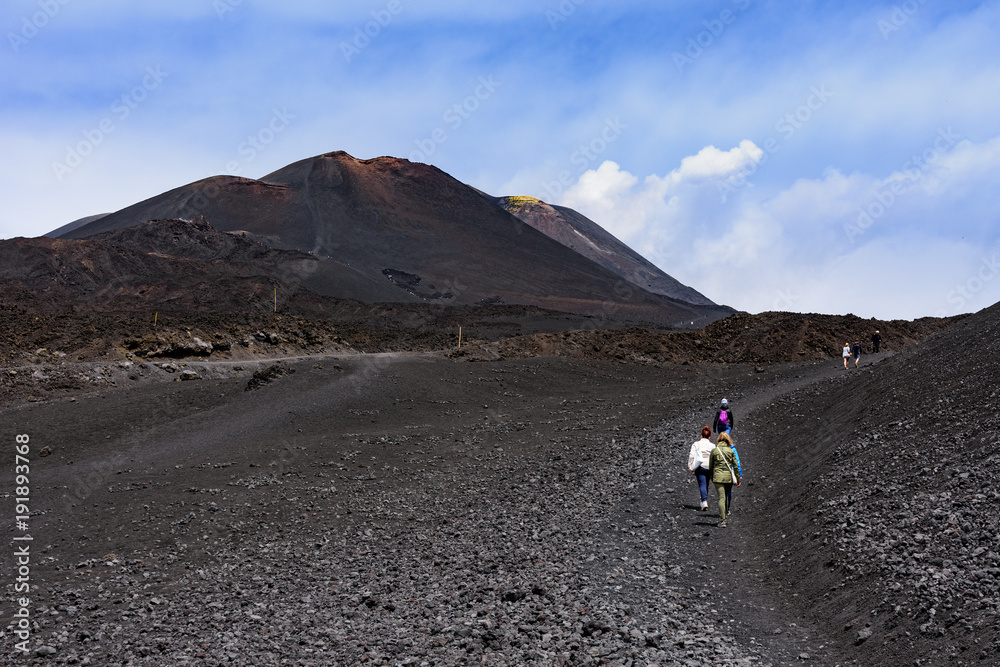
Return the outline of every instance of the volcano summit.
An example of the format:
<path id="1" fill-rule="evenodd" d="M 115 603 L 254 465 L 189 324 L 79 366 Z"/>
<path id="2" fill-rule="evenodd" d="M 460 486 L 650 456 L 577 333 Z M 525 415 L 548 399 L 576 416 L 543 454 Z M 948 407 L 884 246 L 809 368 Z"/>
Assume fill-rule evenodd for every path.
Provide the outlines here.
<path id="1" fill-rule="evenodd" d="M 228 176 L 211 177 L 170 191 L 80 225 L 73 223 L 48 234 L 61 239 L 102 239 L 100 235 L 156 220 L 188 220 L 203 216 L 217 231 L 236 233 L 275 249 L 305 252 L 315 261 L 304 263 L 296 281 L 319 296 L 373 302 L 420 302 L 452 305 L 519 304 L 619 321 L 648 322 L 662 326 L 704 324 L 735 311 L 718 305 L 663 273 L 595 224 L 570 209 L 557 209 L 561 219 L 574 221 L 573 243 L 551 225 L 537 224 L 538 214 L 522 219 L 500 205 L 504 203 L 458 181 L 435 167 L 390 157 L 360 160 L 338 151 L 299 161 L 257 180 Z M 556 211 L 539 201 L 537 210 Z"/>

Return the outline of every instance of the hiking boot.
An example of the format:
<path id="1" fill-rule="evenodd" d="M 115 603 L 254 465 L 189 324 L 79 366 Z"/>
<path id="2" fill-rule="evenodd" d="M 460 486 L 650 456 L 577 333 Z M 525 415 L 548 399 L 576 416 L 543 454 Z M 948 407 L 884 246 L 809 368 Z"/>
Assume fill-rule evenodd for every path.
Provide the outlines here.
<path id="1" fill-rule="evenodd" d="M 707 501 L 701 501 L 700 510 L 704 511 L 708 509 L 708 505 Z"/>
<path id="2" fill-rule="evenodd" d="M 727 527 L 727 523 L 726 521 L 722 521 L 719 525 L 720 528 L 725 528 Z"/>

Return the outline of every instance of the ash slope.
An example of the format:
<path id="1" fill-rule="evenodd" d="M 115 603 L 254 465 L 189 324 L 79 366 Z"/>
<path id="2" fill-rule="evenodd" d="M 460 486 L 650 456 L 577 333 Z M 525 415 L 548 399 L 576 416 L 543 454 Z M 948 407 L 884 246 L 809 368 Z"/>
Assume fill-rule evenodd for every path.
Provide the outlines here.
<path id="1" fill-rule="evenodd" d="M 43 236 L 51 238 L 59 238 L 69 233 L 78 228 L 96 221 L 108 214 L 108 213 L 89 215 L 66 224 L 56 229 L 51 231 Z"/>
<path id="2" fill-rule="evenodd" d="M 767 312 L 755 315 L 738 314 L 716 321 L 698 331 L 653 332 L 638 328 L 615 330 L 582 330 L 535 334 L 508 338 L 474 348 L 453 351 L 451 355 L 457 358 L 512 358 L 539 354 L 586 359 L 611 359 L 636 363 L 676 363 L 707 362 L 771 364 L 839 358 L 844 342 L 856 339 L 867 340 L 874 331 L 881 330 L 886 351 L 899 350 L 963 318 L 922 318 L 914 321 L 863 319 L 853 316 Z M 864 344 L 865 351 L 870 350 L 870 344 Z"/>
<path id="3" fill-rule="evenodd" d="M 357 356 L 337 362 L 313 360 L 267 374 L 272 380 L 259 388 L 208 365 L 201 381 L 158 383 L 15 409 L 10 415 L 11 429 L 32 433 L 34 551 L 39 559 L 32 572 L 36 646 L 52 659 L 103 665 L 301 664 L 308 665 L 486 664 L 792 664 L 799 653 L 832 657 L 799 618 L 772 614 L 768 621 L 803 628 L 756 644 L 737 637 L 758 631 L 755 619 L 710 613 L 714 607 L 734 611 L 743 591 L 706 566 L 705 554 L 726 549 L 725 537 L 690 506 L 695 492 L 681 462 L 697 426 L 720 391 L 742 396 L 791 382 L 810 369 L 798 364 L 762 374 L 718 366 L 669 368 L 547 358 L 470 365 L 426 357 Z M 34 457 L 47 444 L 50 455 Z"/>
<path id="4" fill-rule="evenodd" d="M 225 364 L 184 361 L 203 378 L 189 382 L 120 383 L 120 389 L 16 406 L 8 412 L 12 432 L 31 432 L 36 447 L 50 445 L 51 455 L 33 460 L 33 532 L 41 559 L 34 575 L 39 638 L 68 661 L 89 658 L 92 664 L 202 664 L 210 660 L 265 665 L 284 658 L 306 665 L 439 661 L 443 664 L 625 664 L 796 664 L 801 654 L 820 664 L 845 664 L 865 620 L 831 629 L 814 602 L 835 587 L 853 595 L 849 573 L 815 591 L 827 575 L 820 562 L 782 572 L 791 542 L 772 532 L 781 523 L 791 541 L 811 541 L 816 528 L 789 523 L 802 509 L 781 504 L 790 487 L 779 483 L 784 440 L 760 438 L 773 415 L 765 406 L 737 424 L 752 484 L 739 491 L 732 531 L 717 531 L 712 518 L 696 510 L 694 486 L 683 465 L 689 443 L 722 394 L 742 410 L 774 403 L 782 420 L 816 420 L 802 403 L 816 395 L 800 387 L 836 373 L 863 383 L 909 355 L 905 350 L 867 371 L 844 373 L 837 360 L 756 369 L 741 365 L 633 365 L 592 360 L 537 358 L 471 364 L 384 354 L 305 363 L 248 392 L 249 360 L 227 364 L 247 369 L 242 378 L 220 370 Z M 848 473 L 837 489 L 864 494 L 867 481 Z M 160 365 L 136 360 L 122 373 L 167 373 Z M 947 338 L 976 315 L 929 341 L 961 342 L 978 327 Z M 951 644 L 950 636 L 925 638 L 924 654 Z M 842 522 L 856 521 L 850 505 L 830 509 Z M 832 403 L 830 413 L 848 421 L 854 416 Z M 746 577 L 724 575 L 746 563 Z M 756 585 L 762 562 L 769 586 Z"/>
<path id="5" fill-rule="evenodd" d="M 323 297 L 338 286 L 371 300 L 395 296 L 396 290 L 385 281 L 372 283 L 339 264 L 321 261 L 308 253 L 271 248 L 237 234 L 220 233 L 200 217 L 193 221 L 155 220 L 77 240 L 38 238 L 0 241 L 0 284 L 3 288 L 1 303 L 39 312 L 133 310 L 213 310 L 221 312 L 273 310 L 273 289 L 279 288 L 282 308 L 318 311 L 323 310 Z"/>
<path id="6" fill-rule="evenodd" d="M 965 319 L 876 365 L 863 356 L 861 370 L 841 371 L 843 377 L 775 402 L 753 418 L 752 440 L 765 457 L 759 465 L 761 495 L 753 524 L 754 546 L 771 565 L 770 586 L 781 591 L 782 602 L 817 620 L 863 664 L 993 664 L 1000 646 L 1000 535 L 996 528 L 997 505 L 1000 500 L 1000 419 L 997 408 L 1000 367 L 1000 307 L 1000 303 Z"/>
<path id="7" fill-rule="evenodd" d="M 723 306 L 690 304 L 642 289 L 510 215 L 490 198 L 433 167 L 394 158 L 358 160 L 340 151 L 296 162 L 259 180 L 219 176 L 177 188 L 72 230 L 63 238 L 82 238 L 155 219 L 205 217 L 220 231 L 242 231 L 272 247 L 308 252 L 328 262 L 337 263 L 371 282 L 393 285 L 394 298 L 377 297 L 377 301 L 432 301 L 450 304 L 504 303 L 530 305 L 561 311 L 664 324 L 705 323 L 734 312 Z M 366 300 L 374 297 L 356 292 L 351 284 L 330 283 L 329 296 Z"/>
<path id="8" fill-rule="evenodd" d="M 878 329 L 884 333 L 884 350 L 896 351 L 949 325 L 959 318 L 906 321 L 872 321 L 855 317 L 771 313 L 731 316 L 697 332 L 657 332 L 644 329 L 592 330 L 593 322 L 581 317 L 516 306 L 490 306 L 439 308 L 418 304 L 366 304 L 348 301 L 309 303 L 294 295 L 290 303 L 283 298 L 280 313 L 270 312 L 271 293 L 256 295 L 266 308 L 252 312 L 240 308 L 244 297 L 234 288 L 227 302 L 215 302 L 215 311 L 159 311 L 156 321 L 149 310 L 103 310 L 97 304 L 70 314 L 60 307 L 48 313 L 0 305 L 0 363 L 8 369 L 0 374 L 0 406 L 28 398 L 51 401 L 89 384 L 103 387 L 112 379 L 121 386 L 135 386 L 146 375 L 121 371 L 118 363 L 179 359 L 225 361 L 356 352 L 377 353 L 436 350 L 454 359 L 476 361 L 548 356 L 665 367 L 675 364 L 712 362 L 770 364 L 838 358 L 841 341 Z M 196 283 L 189 295 L 205 305 L 205 296 Z M 81 375 L 73 361 L 96 364 Z M 288 313 L 294 308 L 313 315 Z M 459 326 L 464 340 L 459 347 Z"/>
<path id="9" fill-rule="evenodd" d="M 714 305 L 712 301 L 694 289 L 681 283 L 667 274 L 594 222 L 573 209 L 551 205 L 531 197 L 514 196 L 497 198 L 497 203 L 512 214 L 539 231 L 569 247 L 645 290 L 694 304 L 709 306 Z"/>

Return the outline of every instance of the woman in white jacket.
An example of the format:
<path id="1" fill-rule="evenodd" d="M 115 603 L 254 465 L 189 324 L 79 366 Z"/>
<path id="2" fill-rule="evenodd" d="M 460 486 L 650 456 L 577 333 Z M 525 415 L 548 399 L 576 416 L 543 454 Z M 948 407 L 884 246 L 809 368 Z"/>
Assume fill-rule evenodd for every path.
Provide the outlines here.
<path id="1" fill-rule="evenodd" d="M 696 477 L 699 488 L 701 503 L 700 509 L 704 511 L 708 509 L 708 490 L 709 460 L 711 452 L 716 445 L 711 442 L 712 428 L 704 425 L 701 432 L 701 439 L 692 444 L 689 452 L 688 463 L 688 468 Z"/>

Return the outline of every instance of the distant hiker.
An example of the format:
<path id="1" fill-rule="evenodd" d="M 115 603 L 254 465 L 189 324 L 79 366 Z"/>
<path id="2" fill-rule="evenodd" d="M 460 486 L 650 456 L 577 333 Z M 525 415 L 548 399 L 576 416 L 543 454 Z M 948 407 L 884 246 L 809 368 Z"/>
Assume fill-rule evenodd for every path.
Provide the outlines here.
<path id="1" fill-rule="evenodd" d="M 723 433 L 718 436 L 717 446 L 711 451 L 709 467 L 711 476 L 718 496 L 718 502 L 720 517 L 719 527 L 726 527 L 730 509 L 733 485 L 740 486 L 741 482 L 740 473 L 737 469 L 736 455 L 731 445 L 731 440 L 728 434 Z"/>
<path id="2" fill-rule="evenodd" d="M 860 358 L 862 347 L 860 341 L 861 340 L 856 340 L 853 345 L 851 351 L 854 358 L 854 364 L 857 369 Z"/>
<path id="3" fill-rule="evenodd" d="M 728 408 L 728 400 L 723 398 L 719 409 L 714 419 L 713 428 L 716 433 L 731 433 L 734 423 L 734 419 L 732 411 Z"/>
<path id="4" fill-rule="evenodd" d="M 699 488 L 701 504 L 700 509 L 703 511 L 708 509 L 708 493 L 709 457 L 715 446 L 710 439 L 713 430 L 708 426 L 703 426 L 701 433 L 701 439 L 692 444 L 689 452 L 688 463 L 688 469 L 695 475 Z"/>
<path id="5" fill-rule="evenodd" d="M 872 342 L 873 352 L 875 354 L 879 353 L 880 349 L 881 338 L 880 334 L 878 330 L 876 330 L 871 339 Z"/>
<path id="6" fill-rule="evenodd" d="M 850 367 L 848 367 L 848 362 L 851 355 L 851 348 L 849 343 L 845 343 L 842 353 L 844 369 L 846 370 Z"/>

